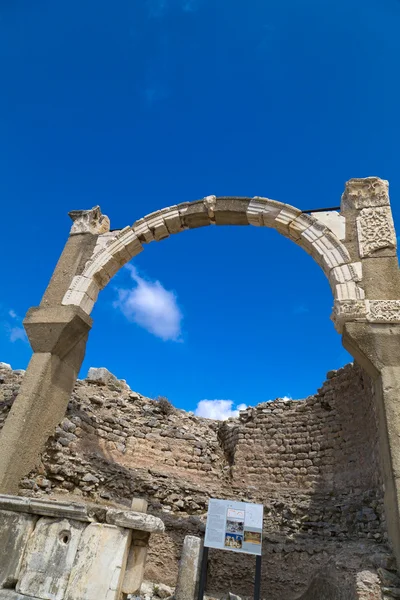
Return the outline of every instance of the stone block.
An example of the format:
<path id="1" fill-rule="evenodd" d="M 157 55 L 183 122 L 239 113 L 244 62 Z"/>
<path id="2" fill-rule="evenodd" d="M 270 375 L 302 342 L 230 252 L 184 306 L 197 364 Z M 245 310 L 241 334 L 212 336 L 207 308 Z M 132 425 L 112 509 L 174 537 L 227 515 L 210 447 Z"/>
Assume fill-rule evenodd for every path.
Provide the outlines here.
<path id="1" fill-rule="evenodd" d="M 67 519 L 73 519 L 79 521 L 87 522 L 91 520 L 88 514 L 87 505 L 78 503 L 54 501 L 43 499 L 36 499 L 32 498 L 29 502 L 29 512 L 37 515 Z"/>
<path id="2" fill-rule="evenodd" d="M 132 545 L 129 552 L 125 574 L 121 590 L 123 594 L 135 594 L 139 593 L 143 581 L 147 556 L 149 546 L 145 545 L 140 546 L 133 544 Z"/>
<path id="3" fill-rule="evenodd" d="M 132 228 L 135 234 L 140 241 L 145 243 L 149 243 L 155 240 L 154 236 L 147 223 L 144 219 L 140 219 L 133 224 Z"/>
<path id="4" fill-rule="evenodd" d="M 251 200 L 246 211 L 247 217 L 249 224 L 256 226 L 264 226 L 263 215 L 266 203 L 266 199 L 256 197 Z"/>
<path id="5" fill-rule="evenodd" d="M 71 573 L 67 589 L 63 600 L 119 600 L 131 539 L 131 532 L 111 525 L 94 523 L 86 527 L 81 537 L 77 555 Z"/>
<path id="6" fill-rule="evenodd" d="M 101 385 L 110 385 L 108 384 L 118 385 L 120 384 L 119 380 L 107 369 L 103 367 L 97 368 L 91 367 L 88 372 L 86 380 L 91 383 L 95 383 Z"/>
<path id="7" fill-rule="evenodd" d="M 71 522 L 65 519 L 58 520 L 46 518 L 40 518 L 27 546 L 18 584 L 16 588 L 17 592 L 46 600 L 63 600 L 77 551 L 79 541 L 86 524 L 75 522 Z"/>
<path id="8" fill-rule="evenodd" d="M 133 498 L 131 502 L 131 510 L 135 512 L 144 513 L 146 513 L 148 508 L 148 502 L 145 498 L 141 498 L 137 497 L 139 498 Z"/>
<path id="9" fill-rule="evenodd" d="M 355 300 L 353 301 L 360 300 L 364 300 L 365 296 L 364 290 L 358 286 L 355 282 L 350 281 L 345 283 L 336 285 L 334 289 L 335 297 L 337 299 L 340 301 Z"/>
<path id="10" fill-rule="evenodd" d="M 160 211 L 163 217 L 166 226 L 170 234 L 174 234 L 178 233 L 184 229 L 179 212 L 177 205 L 165 208 Z"/>
<path id="11" fill-rule="evenodd" d="M 62 303 L 64 305 L 74 305 L 80 307 L 85 313 L 90 314 L 94 306 L 95 301 L 91 298 L 84 292 L 80 291 L 76 291 L 69 289 L 64 296 Z M 94 284 L 99 289 L 95 281 Z"/>
<path id="12" fill-rule="evenodd" d="M 249 205 L 249 199 L 245 198 L 221 197 L 216 199 L 216 202 L 214 208 L 214 213 L 215 223 L 218 225 L 248 225 L 249 223 L 246 212 Z"/>
<path id="13" fill-rule="evenodd" d="M 143 250 L 142 246 L 138 239 L 136 234 L 133 231 L 131 227 L 127 227 L 118 234 L 117 238 L 108 244 L 107 245 L 107 249 L 109 253 L 116 257 L 119 262 L 124 263 L 128 261 Z"/>
<path id="14" fill-rule="evenodd" d="M 348 281 L 353 281 L 360 282 L 362 279 L 362 265 L 361 260 L 360 262 L 350 263 L 341 265 L 332 269 L 329 276 L 330 281 L 332 285 L 336 284 L 340 284 L 344 283 Z"/>
<path id="15" fill-rule="evenodd" d="M 62 358 L 67 355 L 78 342 L 86 337 L 92 325 L 92 320 L 85 312 L 78 307 L 74 306 L 60 306 L 50 307 L 45 308 L 39 307 L 30 308 L 24 320 L 24 326 L 27 332 L 30 343 L 35 353 L 44 353 L 49 352 Z"/>
<path id="16" fill-rule="evenodd" d="M 159 241 L 165 238 L 169 237 L 169 233 L 160 210 L 155 212 L 150 214 L 145 217 L 145 220 L 156 241 Z"/>
<path id="17" fill-rule="evenodd" d="M 388 181 L 375 177 L 368 177 L 366 178 L 354 178 L 345 183 L 345 191 L 343 195 L 341 204 L 343 209 L 359 209 L 372 207 L 389 206 Z"/>
<path id="18" fill-rule="evenodd" d="M 98 299 L 99 288 L 95 281 L 91 278 L 86 277 L 82 275 L 73 277 L 70 287 L 68 291 L 82 292 L 88 294 L 86 295 L 94 301 Z M 66 305 L 68 302 L 63 301 Z"/>
<path id="19" fill-rule="evenodd" d="M 195 228 L 210 225 L 211 221 L 209 216 L 208 209 L 203 200 L 198 200 L 198 201 L 182 204 L 184 205 L 178 205 L 179 213 L 182 221 L 185 226 L 189 228 Z"/>
<path id="20" fill-rule="evenodd" d="M 345 218 L 336 211 L 325 211 L 319 212 L 310 213 L 313 218 L 320 222 L 322 226 L 327 227 L 339 240 L 344 241 L 345 237 Z"/>
<path id="21" fill-rule="evenodd" d="M 29 538 L 34 529 L 35 524 L 37 519 L 33 516 L 22 513 L 0 510 L 0 588 L 4 587 L 13 588 L 17 582 L 26 546 Z"/>
<path id="22" fill-rule="evenodd" d="M 281 233 L 285 235 L 289 235 L 289 226 L 295 219 L 301 215 L 301 211 L 296 208 L 289 205 L 282 205 L 282 209 L 279 213 L 275 219 L 274 224 L 275 228 Z"/>
<path id="23" fill-rule="evenodd" d="M 30 499 L 18 496 L 11 495 L 5 494 L 0 494 L 0 510 L 7 510 L 20 512 L 24 512 L 29 513 Z"/>
<path id="24" fill-rule="evenodd" d="M 357 231 L 360 256 L 363 258 L 371 256 L 394 256 L 396 252 L 396 246 L 397 242 L 392 215 L 390 207 L 379 207 L 375 208 L 366 208 L 362 210 L 357 218 Z"/>
<path id="25" fill-rule="evenodd" d="M 152 533 L 163 533 L 165 529 L 164 524 L 161 519 L 144 513 L 125 510 L 127 511 L 116 509 L 108 509 L 106 519 L 107 523 L 130 529 L 135 529 Z"/>

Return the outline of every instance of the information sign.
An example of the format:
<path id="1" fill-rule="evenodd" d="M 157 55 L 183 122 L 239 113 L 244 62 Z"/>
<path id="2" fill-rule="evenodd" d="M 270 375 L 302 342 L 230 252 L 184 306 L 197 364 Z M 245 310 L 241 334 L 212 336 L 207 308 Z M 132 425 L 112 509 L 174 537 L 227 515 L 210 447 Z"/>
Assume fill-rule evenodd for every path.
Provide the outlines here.
<path id="1" fill-rule="evenodd" d="M 263 505 L 225 500 L 217 499 L 210 499 L 209 501 L 204 545 L 207 547 L 258 555 L 262 555 Z"/>

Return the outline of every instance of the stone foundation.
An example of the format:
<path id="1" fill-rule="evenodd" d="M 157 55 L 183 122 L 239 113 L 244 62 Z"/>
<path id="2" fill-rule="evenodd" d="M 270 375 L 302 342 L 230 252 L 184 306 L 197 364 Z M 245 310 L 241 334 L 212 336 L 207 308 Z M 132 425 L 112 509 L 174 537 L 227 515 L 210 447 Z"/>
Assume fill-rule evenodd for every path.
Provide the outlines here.
<path id="1" fill-rule="evenodd" d="M 134 571 L 141 559 L 128 561 L 128 557 L 138 557 L 134 551 L 139 539 L 147 541 L 151 532 L 161 532 L 165 529 L 160 519 L 141 513 L 103 506 L 41 500 L 1 495 L 0 500 L 0 598 L 12 600 L 97 600 L 101 598 L 108 600 L 120 600 L 122 591 L 133 594 L 139 592 L 141 581 L 128 585 L 131 581 L 130 572 Z"/>

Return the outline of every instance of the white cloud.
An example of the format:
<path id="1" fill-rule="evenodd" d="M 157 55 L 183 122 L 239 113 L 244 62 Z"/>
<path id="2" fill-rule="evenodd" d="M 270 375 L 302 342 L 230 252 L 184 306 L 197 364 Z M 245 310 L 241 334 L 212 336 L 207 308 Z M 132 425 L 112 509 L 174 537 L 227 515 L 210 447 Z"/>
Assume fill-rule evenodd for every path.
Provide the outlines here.
<path id="1" fill-rule="evenodd" d="M 200 400 L 195 411 L 196 416 L 219 420 L 225 420 L 231 417 L 239 417 L 239 410 L 244 410 L 248 406 L 245 404 L 240 404 L 233 408 L 234 404 L 232 400 Z"/>
<path id="2" fill-rule="evenodd" d="M 177 302 L 177 298 L 174 292 L 166 290 L 160 282 L 147 280 L 140 276 L 135 267 L 131 265 L 126 265 L 136 286 L 131 289 L 117 289 L 118 299 L 113 304 L 114 307 L 120 309 L 126 318 L 142 327 L 154 335 L 164 340 L 181 341 L 181 324 L 183 316 Z"/>
<path id="3" fill-rule="evenodd" d="M 22 341 L 26 342 L 28 341 L 27 336 L 25 330 L 21 327 L 15 326 L 17 327 L 13 327 L 9 328 L 9 338 L 12 343 L 13 343 L 19 340 Z"/>
<path id="4" fill-rule="evenodd" d="M 22 320 L 19 316 L 14 309 L 6 310 L 4 307 L 0 306 L 0 329 L 2 328 L 6 333 L 10 342 L 14 343 L 18 341 L 22 341 L 28 344 L 28 339 L 25 331 L 22 325 Z"/>

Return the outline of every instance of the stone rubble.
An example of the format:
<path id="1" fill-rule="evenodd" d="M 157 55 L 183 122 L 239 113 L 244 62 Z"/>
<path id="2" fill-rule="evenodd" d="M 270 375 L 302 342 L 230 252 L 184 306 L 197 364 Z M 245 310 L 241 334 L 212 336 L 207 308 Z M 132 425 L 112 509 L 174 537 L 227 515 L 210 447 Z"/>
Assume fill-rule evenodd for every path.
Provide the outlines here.
<path id="1" fill-rule="evenodd" d="M 77 382 L 64 417 L 47 444 L 38 468 L 21 481 L 20 493 L 27 498 L 50 498 L 91 501 L 129 507 L 131 498 L 139 496 L 147 499 L 149 516 L 162 516 L 167 534 L 152 534 L 146 572 L 146 579 L 174 587 L 183 540 L 186 535 L 203 536 L 207 505 L 210 496 L 264 503 L 263 586 L 270 600 L 308 598 L 307 589 L 330 561 L 335 564 L 334 573 L 343 580 L 350 578 L 359 600 L 378 600 L 395 597 L 400 584 L 396 578 L 389 582 L 381 568 L 395 575 L 395 568 L 387 539 L 377 428 L 372 382 L 358 366 L 350 364 L 338 371 L 329 371 L 327 380 L 315 395 L 301 401 L 279 399 L 248 408 L 237 418 L 222 422 L 204 419 L 174 408 L 168 402 L 149 399 L 130 389 L 125 382 L 108 378 L 107 374 Z M 218 598 L 229 589 L 245 598 L 252 588 L 253 557 L 211 551 L 208 590 Z M 0 429 L 18 392 L 23 374 L 0 365 Z M 368 583 L 368 572 L 375 583 Z"/>

